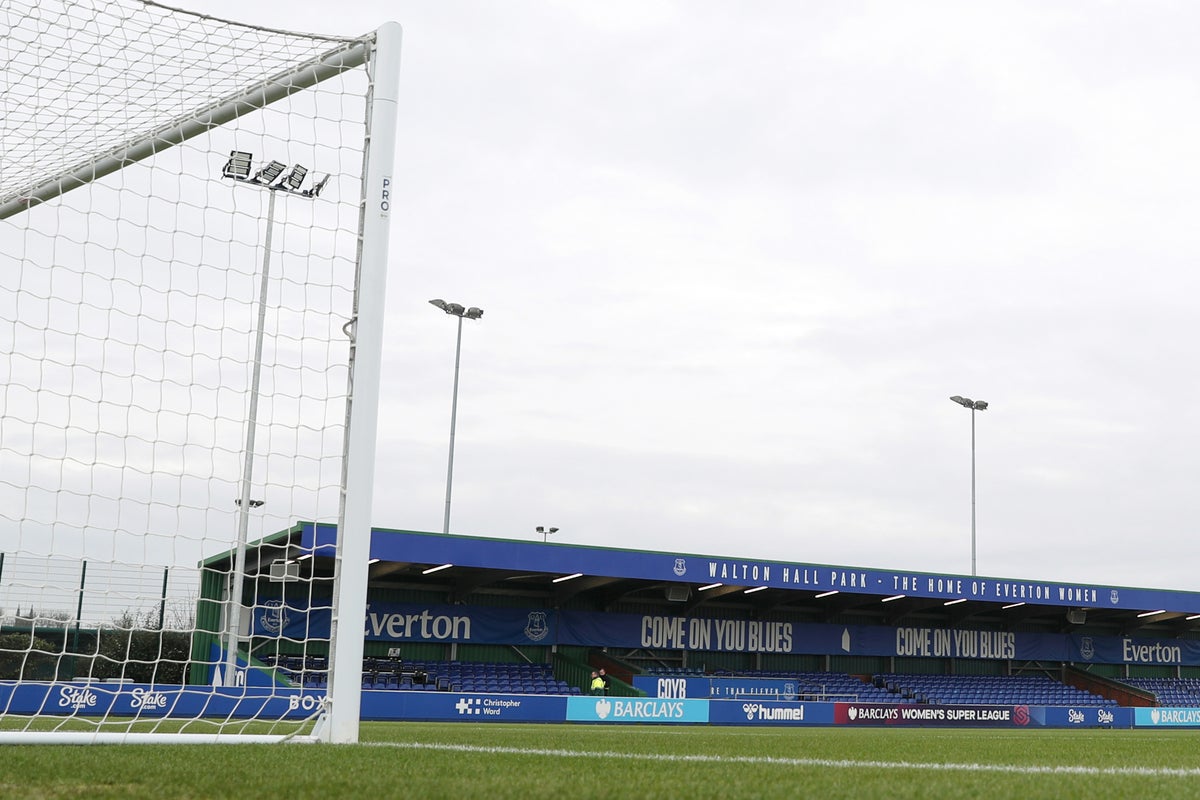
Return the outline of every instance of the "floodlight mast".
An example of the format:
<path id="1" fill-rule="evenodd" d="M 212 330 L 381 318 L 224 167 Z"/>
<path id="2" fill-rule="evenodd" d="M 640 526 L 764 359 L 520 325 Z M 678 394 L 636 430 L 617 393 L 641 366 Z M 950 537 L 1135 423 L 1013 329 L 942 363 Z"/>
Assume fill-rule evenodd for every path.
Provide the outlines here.
<path id="1" fill-rule="evenodd" d="M 971 573 L 972 577 L 977 576 L 976 559 L 976 456 L 975 433 L 975 412 L 988 409 L 988 401 L 974 400 L 957 395 L 949 397 L 952 401 L 970 410 L 971 414 Z"/>
<path id="2" fill-rule="evenodd" d="M 269 190 L 263 257 L 257 307 L 257 315 L 243 466 L 239 495 L 235 500 L 238 510 L 238 532 L 230 590 L 225 673 L 224 682 L 235 681 L 237 672 L 237 656 L 241 625 L 245 565 L 250 510 L 263 505 L 264 501 L 251 499 L 258 410 L 260 395 L 263 351 L 275 211 L 276 195 L 281 192 L 311 199 L 317 196 L 319 189 L 304 192 L 299 189 L 308 170 L 297 163 L 289 174 L 280 178 L 287 166 L 283 162 L 271 160 L 251 177 L 253 156 L 251 152 L 233 150 L 222 170 L 222 177 L 241 183 Z"/>
<path id="3" fill-rule="evenodd" d="M 452 486 L 456 417 L 463 319 L 479 320 L 485 312 L 479 307 L 466 307 L 457 303 L 448 303 L 441 299 L 431 299 L 429 303 L 449 315 L 458 317 L 452 400 L 446 492 L 443 533 L 449 534 L 450 522 Z"/>

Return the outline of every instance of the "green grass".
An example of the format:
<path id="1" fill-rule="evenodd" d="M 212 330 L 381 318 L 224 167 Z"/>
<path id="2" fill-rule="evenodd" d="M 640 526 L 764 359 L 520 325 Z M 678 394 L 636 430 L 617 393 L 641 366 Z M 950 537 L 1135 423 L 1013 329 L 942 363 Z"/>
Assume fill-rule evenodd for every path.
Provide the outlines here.
<path id="1" fill-rule="evenodd" d="M 916 729 L 852 728 L 741 728 L 664 726 L 364 723 L 360 746 L 246 745 L 7 746 L 0 748 L 0 798 L 262 798 L 456 799 L 603 798 L 871 798 L 1195 798 L 1200 794 L 1200 731 Z"/>

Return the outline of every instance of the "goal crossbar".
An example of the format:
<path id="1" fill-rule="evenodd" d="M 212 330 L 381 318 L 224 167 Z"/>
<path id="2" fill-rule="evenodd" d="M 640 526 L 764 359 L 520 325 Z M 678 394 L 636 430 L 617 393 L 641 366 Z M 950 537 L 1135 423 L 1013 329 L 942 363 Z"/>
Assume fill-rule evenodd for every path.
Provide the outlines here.
<path id="1" fill-rule="evenodd" d="M 258 110 L 347 70 L 364 65 L 370 49 L 370 41 L 356 40 L 334 49 L 308 63 L 288 72 L 270 77 L 248 88 L 221 99 L 198 111 L 189 113 L 156 130 L 99 154 L 56 175 L 22 188 L 0 199 L 0 220 L 5 219 L 126 167 L 244 115 Z"/>

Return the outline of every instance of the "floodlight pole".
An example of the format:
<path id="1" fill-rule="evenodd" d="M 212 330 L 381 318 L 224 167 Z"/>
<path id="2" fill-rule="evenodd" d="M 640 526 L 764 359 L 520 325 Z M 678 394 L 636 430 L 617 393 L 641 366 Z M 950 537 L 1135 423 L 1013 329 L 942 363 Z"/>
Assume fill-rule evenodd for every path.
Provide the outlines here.
<path id="1" fill-rule="evenodd" d="M 988 402 L 980 400 L 976 401 L 956 395 L 949 399 L 963 406 L 971 411 L 971 576 L 975 577 L 977 573 L 976 550 L 976 446 L 975 423 L 975 412 L 988 409 Z"/>
<path id="2" fill-rule="evenodd" d="M 253 178 L 248 177 L 250 154 L 235 151 L 225 169 L 223 176 L 268 190 L 268 204 L 261 275 L 258 293 L 255 339 L 245 442 L 244 459 L 239 491 L 235 502 L 238 507 L 238 528 L 230 592 L 224 684 L 231 680 L 236 685 L 238 644 L 242 619 L 242 599 L 244 591 L 246 553 L 250 510 L 262 506 L 263 501 L 250 498 L 255 454 L 257 420 L 260 396 L 262 366 L 276 198 L 280 191 L 312 199 L 316 197 L 319 189 L 300 192 L 299 187 L 307 171 L 297 164 L 289 177 L 278 179 L 284 165 L 274 162 Z M 244 156 L 244 163 L 234 167 L 235 160 Z M 272 174 L 265 175 L 272 166 L 280 167 Z"/>
<path id="3" fill-rule="evenodd" d="M 451 412 L 446 490 L 443 533 L 449 535 L 450 523 L 453 470 L 458 390 L 461 354 L 462 325 L 464 318 L 476 320 L 481 318 L 483 310 L 475 307 L 466 308 L 456 303 L 447 303 L 439 299 L 430 300 L 430 304 L 457 318 L 457 330 Z"/>

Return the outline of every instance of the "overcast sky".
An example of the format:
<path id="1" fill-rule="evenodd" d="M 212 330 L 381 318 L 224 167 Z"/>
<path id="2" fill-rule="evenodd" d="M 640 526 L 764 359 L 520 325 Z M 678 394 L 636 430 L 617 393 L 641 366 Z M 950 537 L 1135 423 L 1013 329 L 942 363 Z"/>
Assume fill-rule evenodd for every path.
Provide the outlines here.
<path id="1" fill-rule="evenodd" d="M 556 542 L 961 574 L 970 574 L 971 413 L 947 399 L 959 394 L 990 402 L 976 417 L 979 575 L 1200 590 L 1197 331 L 1200 107 L 1200 5 L 1162 2 L 818 2 L 471 2 L 174 0 L 188 10 L 294 30 L 355 36 L 393 19 L 404 27 L 400 115 L 375 524 L 433 532 L 442 530 L 455 339 L 454 320 L 427 304 L 432 297 L 484 308 L 485 317 L 464 326 L 451 528 L 455 533 L 533 539 L 535 525 L 559 526 Z"/>

